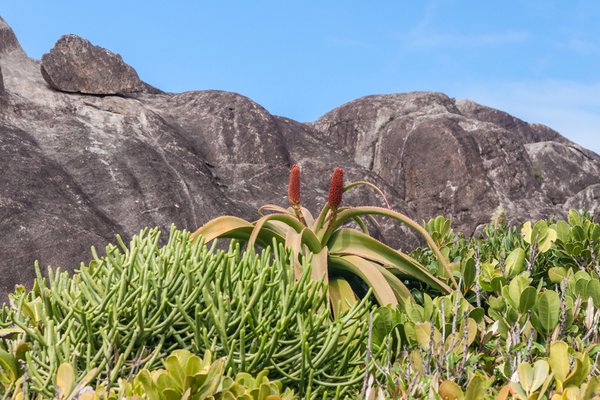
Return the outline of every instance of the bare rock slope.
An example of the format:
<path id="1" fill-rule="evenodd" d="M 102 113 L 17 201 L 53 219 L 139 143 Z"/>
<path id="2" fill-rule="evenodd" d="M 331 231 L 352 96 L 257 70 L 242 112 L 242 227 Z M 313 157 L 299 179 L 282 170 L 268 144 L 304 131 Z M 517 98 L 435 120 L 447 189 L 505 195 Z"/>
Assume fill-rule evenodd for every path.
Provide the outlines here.
<path id="1" fill-rule="evenodd" d="M 177 94 L 164 93 L 143 82 L 119 56 L 75 36 L 63 37 L 41 62 L 27 57 L 9 26 L 0 19 L 0 269 L 0 290 L 4 295 L 18 283 L 30 284 L 34 276 L 33 261 L 73 270 L 89 259 L 89 246 L 101 248 L 118 234 L 128 237 L 147 226 L 177 227 L 192 230 L 218 215 L 231 214 L 255 220 L 258 206 L 269 202 L 285 206 L 289 166 L 300 162 L 303 172 L 303 203 L 315 211 L 325 201 L 330 173 L 336 165 L 344 167 L 349 180 L 368 180 L 380 186 L 395 208 L 419 220 L 443 213 L 454 218 L 456 228 L 470 235 L 501 204 L 511 220 L 563 214 L 569 206 L 598 210 L 600 191 L 600 157 L 572 143 L 545 126 L 528 124 L 507 114 L 467 101 L 458 101 L 436 93 L 416 93 L 366 97 L 341 106 L 309 125 L 273 115 L 247 97 L 222 91 L 196 91 Z M 382 238 L 395 246 L 407 248 L 417 243 L 415 237 L 396 224 L 383 222 L 378 228 Z M 361 189 L 344 199 L 348 205 L 383 204 L 374 193 Z"/>

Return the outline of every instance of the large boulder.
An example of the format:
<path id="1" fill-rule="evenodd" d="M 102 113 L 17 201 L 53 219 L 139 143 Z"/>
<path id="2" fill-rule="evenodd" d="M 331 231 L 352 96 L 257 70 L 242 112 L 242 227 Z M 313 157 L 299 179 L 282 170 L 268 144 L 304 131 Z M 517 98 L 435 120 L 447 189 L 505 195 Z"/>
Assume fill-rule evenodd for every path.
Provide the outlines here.
<path id="1" fill-rule="evenodd" d="M 47 83 L 53 88 L 60 91 L 88 94 L 107 95 L 137 93 L 147 91 L 152 91 L 150 87 L 140 80 L 136 71 L 122 60 L 121 56 L 101 47 L 93 45 L 87 40 L 75 35 L 65 35 L 60 38 L 52 49 L 42 57 L 41 72 Z"/>
<path id="2" fill-rule="evenodd" d="M 501 206 L 512 221 L 528 218 L 559 215 L 563 210 L 555 199 L 563 200 L 599 179 L 595 169 L 600 167 L 600 160 L 593 152 L 589 152 L 587 163 L 577 166 L 582 161 L 574 156 L 573 151 L 566 151 L 543 158 L 536 157 L 537 142 L 543 141 L 559 148 L 575 148 L 569 141 L 551 129 L 538 124 L 529 124 L 506 113 L 465 100 L 454 100 L 441 93 L 418 92 L 402 94 L 368 96 L 343 105 L 326 114 L 312 125 L 322 134 L 333 141 L 360 165 L 376 173 L 393 186 L 420 218 L 427 218 L 442 214 L 452 217 L 458 229 L 470 235 L 481 224 L 488 222 L 492 211 Z M 568 185 L 562 193 L 555 193 L 556 182 L 572 180 L 579 172 L 585 170 L 585 177 L 575 178 L 580 183 Z M 550 165 L 540 165 L 553 158 L 560 167 L 552 169 Z"/>
<path id="3" fill-rule="evenodd" d="M 362 98 L 337 108 L 311 125 L 273 115 L 247 97 L 223 91 L 196 91 L 170 95 L 150 88 L 119 57 L 76 36 L 63 37 L 41 63 L 26 56 L 6 23 L 0 19 L 0 71 L 4 88 L 0 119 L 0 225 L 4 239 L 0 247 L 0 292 L 5 295 L 17 283 L 31 284 L 34 261 L 71 270 L 89 260 L 89 246 L 101 248 L 118 233 L 126 239 L 146 226 L 159 226 L 165 232 L 173 224 L 191 231 L 218 215 L 231 214 L 251 220 L 258 219 L 257 208 L 266 203 L 286 206 L 289 166 L 298 162 L 302 169 L 302 202 L 309 210 L 318 211 L 326 201 L 330 174 L 336 166 L 344 167 L 348 181 L 365 180 L 379 185 L 392 207 L 419 221 L 441 213 L 453 218 L 457 229 L 469 235 L 502 204 L 512 221 L 564 214 L 566 207 L 597 209 L 600 188 L 597 182 L 598 156 L 575 145 L 547 127 L 527 123 L 500 111 L 466 101 L 457 101 L 439 93 L 412 93 Z M 391 245 L 409 250 L 419 239 L 404 227 L 382 219 L 371 231 Z M 345 193 L 344 205 L 385 205 L 379 194 L 364 187 Z M 558 187 L 558 180 L 574 182 Z"/>

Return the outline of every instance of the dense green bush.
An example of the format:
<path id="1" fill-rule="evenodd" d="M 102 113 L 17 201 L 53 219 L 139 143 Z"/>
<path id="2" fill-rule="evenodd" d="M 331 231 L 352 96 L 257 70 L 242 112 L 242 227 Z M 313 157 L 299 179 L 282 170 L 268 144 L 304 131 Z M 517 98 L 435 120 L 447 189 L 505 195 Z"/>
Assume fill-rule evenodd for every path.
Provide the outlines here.
<path id="1" fill-rule="evenodd" d="M 454 276 L 460 283 L 461 290 L 450 295 L 431 297 L 424 291 L 415 296 L 417 304 L 406 304 L 401 308 L 380 308 L 373 329 L 372 347 L 388 346 L 391 354 L 389 363 L 379 368 L 388 371 L 379 385 L 371 385 L 391 397 L 442 398 L 505 398 L 510 394 L 520 399 L 595 398 L 600 395 L 600 340 L 600 224 L 594 222 L 588 215 L 570 211 L 568 221 L 541 221 L 524 223 L 521 228 L 489 225 L 484 228 L 484 236 L 468 240 L 452 232 L 449 222 L 441 216 L 424 225 L 451 263 Z M 428 249 L 418 249 L 411 254 L 439 276 L 443 273 Z"/>
<path id="2" fill-rule="evenodd" d="M 234 240 L 226 251 L 204 245 L 203 239 L 191 240 L 188 233 L 173 229 L 165 246 L 159 246 L 159 231 L 146 229 L 128 245 L 108 246 L 103 258 L 93 252 L 93 260 L 73 275 L 50 270 L 46 279 L 39 273 L 31 293 L 19 286 L 0 312 L 0 377 L 4 398 L 53 398 L 59 392 L 58 398 L 117 399 L 237 398 L 316 398 L 533 399 L 600 399 L 600 226 L 587 215 L 571 211 L 567 221 L 525 222 L 521 227 L 507 227 L 499 220 L 485 227 L 481 237 L 468 239 L 452 231 L 450 222 L 441 216 L 423 224 L 435 246 L 415 250 L 410 255 L 442 282 L 456 282 L 458 289 L 443 295 L 420 282 L 411 282 L 412 298 L 396 306 L 374 307 L 371 292 L 342 314 L 332 317 L 326 284 L 311 277 L 311 255 L 299 258 L 279 242 L 257 254 L 253 248 L 245 250 Z M 445 259 L 445 267 L 432 249 L 437 247 Z"/>
<path id="3" fill-rule="evenodd" d="M 176 349 L 189 349 L 198 355 L 210 350 L 218 357 L 226 357 L 224 369 L 232 374 L 246 372 L 255 375 L 267 369 L 270 376 L 297 390 L 302 396 L 309 392 L 321 395 L 327 388 L 341 396 L 359 385 L 364 374 L 364 338 L 367 332 L 368 298 L 362 301 L 335 321 L 331 321 L 324 283 L 310 279 L 309 258 L 298 281 L 290 264 L 291 255 L 280 245 L 273 250 L 267 249 L 258 254 L 251 250 L 242 252 L 239 244 L 233 241 L 227 251 L 206 247 L 202 240 L 190 241 L 189 233 L 172 229 L 167 245 L 159 247 L 159 230 L 145 230 L 131 240 L 131 245 L 108 246 L 104 258 L 94 254 L 94 259 L 71 277 L 68 273 L 49 270 L 47 279 L 39 275 L 32 291 L 28 293 L 22 287 L 10 296 L 10 305 L 3 305 L 0 322 L 4 329 L 0 346 L 10 367 L 3 369 L 3 382 L 9 387 L 21 373 L 27 376 L 26 384 L 31 392 L 49 396 L 54 393 L 54 377 L 60 364 L 66 361 L 74 366 L 78 379 L 95 367 L 93 382 L 103 382 L 110 388 L 120 378 L 134 374 L 141 368 L 156 369 L 164 356 Z"/>

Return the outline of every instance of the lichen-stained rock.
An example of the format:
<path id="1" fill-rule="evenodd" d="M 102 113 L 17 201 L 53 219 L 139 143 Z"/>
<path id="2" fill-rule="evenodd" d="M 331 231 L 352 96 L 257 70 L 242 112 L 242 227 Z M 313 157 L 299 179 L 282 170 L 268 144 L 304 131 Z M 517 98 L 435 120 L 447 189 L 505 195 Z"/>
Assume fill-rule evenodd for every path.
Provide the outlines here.
<path id="1" fill-rule="evenodd" d="M 575 144 L 550 141 L 537 142 L 524 145 L 531 161 L 534 173 L 536 177 L 541 183 L 542 190 L 553 204 L 562 204 L 570 197 L 590 186 L 600 183 L 600 156 Z M 589 208 L 594 204 L 588 204 Z"/>
<path id="2" fill-rule="evenodd" d="M 119 224 L 100 211 L 63 168 L 44 154 L 31 135 L 24 131 L 1 126 L 0 131 L 0 203 L 0 229 L 2 239 L 0 246 L 0 293 L 3 295 L 13 290 L 15 284 L 31 283 L 35 275 L 33 260 L 52 261 L 53 266 L 71 268 L 79 266 L 75 260 L 85 261 L 84 254 L 88 254 L 91 243 L 101 247 L 114 240 L 114 236 L 122 230 Z"/>
<path id="3" fill-rule="evenodd" d="M 595 184 L 588 186 L 574 195 L 568 198 L 564 204 L 564 210 L 566 213 L 569 209 L 586 210 L 593 214 L 597 220 L 600 220 L 600 184 Z"/>
<path id="4" fill-rule="evenodd" d="M 101 47 L 93 45 L 87 40 L 75 35 L 64 35 L 56 43 L 49 53 L 42 55 L 41 73 L 48 84 L 53 88 L 59 91 L 103 95 L 136 93 L 148 91 L 152 91 L 151 87 L 140 80 L 136 71 L 122 60 L 121 56 Z"/>
<path id="5" fill-rule="evenodd" d="M 531 159 L 529 149 L 538 145 L 534 142 L 553 140 L 555 146 L 570 146 L 570 141 L 543 125 L 529 124 L 503 112 L 468 101 L 451 99 L 440 93 L 417 92 L 404 94 L 368 96 L 343 105 L 326 114 L 313 124 L 316 129 L 343 149 L 360 165 L 378 174 L 394 187 L 420 218 L 428 218 L 440 214 L 451 216 L 459 230 L 471 234 L 478 225 L 488 222 L 492 211 L 499 206 L 504 207 L 511 221 L 561 214 L 554 201 L 557 195 L 564 201 L 566 194 L 574 194 L 587 184 L 596 182 L 589 177 L 574 185 L 569 186 L 563 194 L 552 193 L 560 179 L 568 180 L 577 172 L 571 152 L 556 155 L 556 163 L 565 162 L 564 169 L 556 175 L 550 172 L 546 180 Z M 593 175 L 596 168 L 600 168 L 600 161 L 592 157 L 585 167 Z"/>
<path id="6" fill-rule="evenodd" d="M 532 124 L 521 120 L 503 111 L 481 105 L 469 100 L 463 99 L 455 101 L 456 106 L 462 115 L 468 118 L 478 121 L 491 123 L 510 132 L 513 140 L 517 140 L 522 144 L 544 141 L 554 141 L 568 143 L 568 141 L 557 132 L 542 124 Z"/>
<path id="7" fill-rule="evenodd" d="M 261 106 L 244 96 L 229 92 L 210 90 L 208 91 L 194 91 L 168 96 L 145 98 L 150 107 L 186 133 L 193 148 L 199 154 L 210 164 L 213 172 L 219 178 L 220 183 L 228 187 L 232 185 L 242 186 L 246 179 L 262 176 L 263 179 L 269 176 L 273 166 L 290 164 L 290 155 L 273 116 Z"/>

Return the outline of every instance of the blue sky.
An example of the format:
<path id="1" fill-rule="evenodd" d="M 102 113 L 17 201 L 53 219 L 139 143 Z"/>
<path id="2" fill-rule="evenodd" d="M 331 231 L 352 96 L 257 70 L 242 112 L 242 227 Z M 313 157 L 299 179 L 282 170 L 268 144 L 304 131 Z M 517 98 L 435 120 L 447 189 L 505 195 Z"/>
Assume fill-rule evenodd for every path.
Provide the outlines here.
<path id="1" fill-rule="evenodd" d="M 576 142 L 600 154 L 600 1 L 399 1 L 178 1 L 55 1 L 3 0 L 0 13 L 13 28 L 29 55 L 36 58 L 48 51 L 62 34 L 74 33 L 122 55 L 138 72 L 142 79 L 164 90 L 176 92 L 197 89 L 216 89 L 234 91 L 252 98 L 273 113 L 309 122 L 345 102 L 365 95 L 420 90 L 444 92 L 451 97 L 466 98 L 507 111 L 530 122 L 539 122 L 550 126 Z"/>

